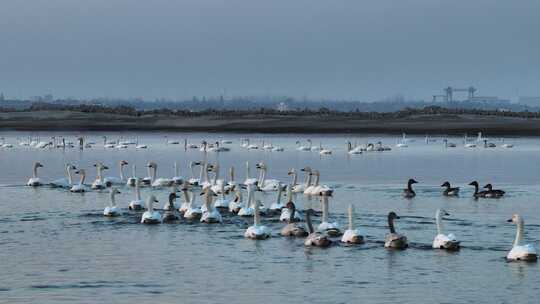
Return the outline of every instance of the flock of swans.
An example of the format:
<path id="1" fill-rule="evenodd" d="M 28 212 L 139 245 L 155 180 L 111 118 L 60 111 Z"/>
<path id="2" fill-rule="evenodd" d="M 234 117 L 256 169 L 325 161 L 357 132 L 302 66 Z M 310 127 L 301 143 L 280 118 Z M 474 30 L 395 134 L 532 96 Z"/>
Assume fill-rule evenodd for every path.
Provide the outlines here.
<path id="1" fill-rule="evenodd" d="M 191 178 L 180 176 L 178 163 L 174 164 L 175 174 L 172 178 L 158 176 L 158 164 L 152 161 L 146 163 L 147 176 L 142 178 L 137 176 L 136 166 L 132 164 L 132 175 L 127 177 L 124 171 L 129 162 L 123 160 L 118 163 L 119 176 L 106 176 L 105 172 L 110 168 L 102 162 L 95 163 L 96 177 L 90 184 L 86 184 L 86 171 L 71 164 L 65 164 L 65 177 L 45 183 L 38 175 L 38 169 L 44 167 L 39 161 L 33 164 L 32 177 L 27 181 L 27 185 L 33 187 L 47 186 L 66 189 L 71 192 L 80 193 L 91 191 L 109 191 L 110 199 L 102 214 L 107 217 L 118 217 L 127 212 L 140 214 L 140 224 L 156 224 L 186 220 L 210 224 L 223 222 L 222 214 L 227 213 L 233 216 L 253 217 L 253 224 L 245 230 L 244 237 L 258 240 L 270 238 L 274 232 L 263 222 L 265 217 L 276 216 L 286 224 L 279 233 L 284 236 L 304 238 L 304 246 L 327 247 L 334 242 L 333 238 L 340 238 L 341 242 L 351 244 L 364 244 L 364 238 L 354 224 L 354 208 L 350 204 L 348 208 L 348 226 L 344 232 L 339 224 L 329 220 L 329 201 L 334 191 L 331 187 L 320 182 L 320 172 L 307 166 L 299 171 L 306 176 L 303 183 L 298 181 L 298 173 L 294 168 L 288 171 L 291 181 L 287 183 L 267 178 L 268 165 L 261 161 L 255 166 L 259 173 L 257 178 L 251 176 L 250 163 L 246 161 L 246 174 L 244 182 L 236 182 L 234 166 L 228 170 L 228 179 L 220 177 L 220 165 L 202 161 L 190 162 Z M 524 221 L 520 215 L 514 214 L 509 221 L 517 225 L 517 233 L 511 250 L 506 257 L 508 261 L 536 261 L 537 257 L 536 250 L 532 244 L 523 244 Z M 432 244 L 433 249 L 453 251 L 460 249 L 460 243 L 454 234 L 445 234 L 443 230 L 443 219 L 450 214 L 442 209 L 438 209 L 435 215 L 437 233 Z M 409 244 L 406 236 L 396 232 L 395 223 L 400 217 L 394 212 L 389 212 L 387 217 L 389 232 L 385 238 L 384 247 L 395 249 L 406 249 Z M 295 202 L 297 195 L 303 195 L 310 200 L 317 199 L 321 202 L 320 224 L 315 228 L 312 219 L 316 213 L 311 207 L 303 212 L 297 210 Z M 152 193 L 144 201 L 141 195 L 141 186 L 153 189 L 170 189 L 167 202 L 160 209 L 154 208 L 158 201 Z M 474 181 L 468 184 L 475 187 L 474 198 L 501 198 L 506 193 L 502 190 L 494 189 L 490 183 L 485 186 L 486 190 L 480 191 L 478 182 Z M 120 187 L 134 191 L 134 199 L 126 204 L 127 209 L 117 205 L 116 198 Z M 410 198 L 416 197 L 416 193 L 412 186 L 418 182 L 410 178 L 403 192 L 403 197 Z M 449 182 L 444 182 L 442 194 L 446 196 L 459 196 L 459 188 L 451 186 Z M 264 202 L 258 197 L 261 192 L 276 194 L 274 201 L 270 203 Z M 198 196 L 202 196 L 202 205 L 195 202 Z M 80 177 L 78 182 L 73 181 L 73 173 Z M 284 193 L 286 197 L 286 203 L 281 200 Z M 176 202 L 181 197 L 182 203 Z"/>

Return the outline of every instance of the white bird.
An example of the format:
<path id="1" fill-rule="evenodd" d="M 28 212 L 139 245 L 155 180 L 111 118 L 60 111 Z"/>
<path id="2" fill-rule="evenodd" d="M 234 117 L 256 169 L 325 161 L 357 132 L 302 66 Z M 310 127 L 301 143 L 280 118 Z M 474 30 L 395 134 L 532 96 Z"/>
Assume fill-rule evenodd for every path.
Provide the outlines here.
<path id="1" fill-rule="evenodd" d="M 222 217 L 218 210 L 213 206 L 212 202 L 213 198 L 213 197 L 217 195 L 208 187 L 203 190 L 202 194 L 200 195 L 204 195 L 205 202 L 204 202 L 206 209 L 203 213 L 201 217 L 200 222 L 207 223 L 221 223 L 222 221 Z"/>
<path id="2" fill-rule="evenodd" d="M 190 162 L 190 165 L 189 165 L 191 172 L 192 176 L 188 181 L 188 183 L 192 186 L 200 186 L 201 182 L 202 182 L 203 176 L 204 167 L 200 161 L 196 161 L 198 162 Z M 194 168 L 197 166 L 201 166 L 200 174 L 198 178 L 196 176 L 195 178 L 195 173 Z"/>
<path id="3" fill-rule="evenodd" d="M 180 206 L 180 207 L 178 210 L 182 215 L 187 211 L 190 206 L 190 197 L 188 192 L 189 188 L 189 186 L 188 182 L 184 182 L 181 189 L 180 190 L 182 193 L 184 200 Z"/>
<path id="4" fill-rule="evenodd" d="M 235 188 L 235 195 L 234 199 L 229 202 L 229 206 L 228 207 L 230 212 L 234 214 L 238 214 L 243 205 L 243 199 L 241 190 L 239 188 Z"/>
<path id="5" fill-rule="evenodd" d="M 228 209 L 230 204 L 231 200 L 226 197 L 226 195 L 225 186 L 223 181 L 222 181 L 216 186 L 219 186 L 220 191 L 215 193 L 219 193 L 219 197 L 215 200 L 214 205 L 217 208 Z M 215 192 L 213 189 L 213 188 L 211 189 Z"/>
<path id="6" fill-rule="evenodd" d="M 187 188 L 184 193 L 186 201 L 187 200 L 189 200 L 189 204 L 186 209 L 183 215 L 184 217 L 185 218 L 191 220 L 200 219 L 203 213 L 200 207 L 195 206 L 195 200 L 197 196 L 192 192 L 187 193 Z"/>
<path id="7" fill-rule="evenodd" d="M 348 228 L 344 233 L 341 239 L 341 242 L 345 243 L 358 244 L 364 243 L 364 239 L 363 237 L 358 230 L 354 226 L 354 208 L 352 204 L 350 204 L 348 210 L 348 216 L 349 224 Z"/>
<path id="8" fill-rule="evenodd" d="M 296 184 L 296 179 L 298 178 L 294 177 L 292 191 L 294 193 L 304 193 L 306 189 L 310 186 L 312 181 L 312 177 L 311 173 L 312 171 L 311 167 L 305 167 L 300 170 L 300 171 L 304 172 L 305 176 L 305 183 L 301 184 Z M 296 177 L 296 172 L 292 169 L 293 173 Z"/>
<path id="9" fill-rule="evenodd" d="M 524 221 L 522 217 L 518 214 L 514 214 L 511 219 L 507 222 L 511 222 L 517 225 L 517 231 L 513 246 L 511 250 L 507 255 L 506 259 L 509 261 L 528 261 L 532 262 L 537 260 L 537 255 L 536 250 L 533 244 L 529 244 L 521 245 L 523 240 L 524 226 Z"/>
<path id="10" fill-rule="evenodd" d="M 266 239 L 270 237 L 271 235 L 271 231 L 267 226 L 263 225 L 261 225 L 260 220 L 260 214 L 259 209 L 260 201 L 256 200 L 254 206 L 254 223 L 252 226 L 248 227 L 244 234 L 245 238 L 256 239 Z"/>
<path id="11" fill-rule="evenodd" d="M 312 145 L 311 140 L 308 139 L 309 146 L 306 146 L 300 145 L 300 141 L 297 141 L 296 144 L 299 145 L 296 149 L 296 150 L 301 151 L 311 151 Z"/>
<path id="12" fill-rule="evenodd" d="M 132 166 L 132 176 L 127 179 L 126 185 L 130 187 L 133 187 L 137 184 L 135 183 L 140 183 L 140 181 L 137 177 L 136 172 L 136 166 L 134 163 Z"/>
<path id="13" fill-rule="evenodd" d="M 149 167 L 151 171 L 151 176 L 150 174 L 151 180 L 151 186 L 157 188 L 163 187 L 167 187 L 172 186 L 173 182 L 172 180 L 167 178 L 157 177 L 157 167 L 158 169 L 157 163 L 153 162 L 150 162 L 146 165 Z"/>
<path id="14" fill-rule="evenodd" d="M 119 177 L 107 177 L 103 178 L 103 181 L 107 187 L 114 185 L 126 184 L 126 180 L 123 170 L 124 172 L 124 166 L 128 165 L 128 162 L 122 159 L 119 163 Z"/>
<path id="15" fill-rule="evenodd" d="M 281 203 L 281 199 L 283 186 L 281 184 L 278 186 L 276 200 L 270 205 L 269 210 L 271 212 L 281 212 L 282 210 L 285 206 Z"/>
<path id="16" fill-rule="evenodd" d="M 143 202 L 141 198 L 140 189 L 140 182 L 139 178 L 135 178 L 135 199 L 130 202 L 129 201 L 128 208 L 130 210 L 142 210 L 143 208 Z"/>
<path id="17" fill-rule="evenodd" d="M 163 222 L 173 222 L 179 219 L 177 215 L 175 203 L 176 198 L 179 198 L 177 197 L 176 192 L 172 192 L 169 194 L 168 203 L 164 208 L 165 211 L 162 218 Z"/>
<path id="18" fill-rule="evenodd" d="M 175 185 L 174 184 L 171 188 L 170 193 L 174 193 L 175 194 L 174 199 L 171 204 L 170 198 L 174 198 L 173 197 L 169 195 L 169 201 L 163 206 L 163 210 L 165 210 L 165 211 L 174 209 L 175 210 L 180 208 L 180 206 L 174 202 L 177 197 L 176 195 L 177 191 L 177 186 Z"/>
<path id="19" fill-rule="evenodd" d="M 86 187 L 84 183 L 85 181 L 86 176 L 85 171 L 84 169 L 80 169 L 74 173 L 80 175 L 80 180 L 78 184 L 74 185 L 70 188 L 70 192 L 77 193 L 81 193 L 86 192 Z"/>
<path id="20" fill-rule="evenodd" d="M 53 187 L 62 188 L 71 188 L 73 184 L 72 174 L 71 170 L 76 170 L 76 167 L 69 163 L 68 162 L 65 166 L 65 170 L 66 176 L 65 178 L 61 178 L 53 181 L 49 184 Z"/>
<path id="21" fill-rule="evenodd" d="M 246 176 L 245 180 L 243 184 L 246 186 L 251 185 L 253 185 L 257 184 L 258 180 L 257 178 L 251 178 L 250 175 L 250 165 L 249 161 L 246 161 Z"/>
<path id="22" fill-rule="evenodd" d="M 455 251 L 460 249 L 460 243 L 453 234 L 446 235 L 443 233 L 442 216 L 450 216 L 444 209 L 438 209 L 435 216 L 436 220 L 437 230 L 437 234 L 434 239 L 432 247 L 435 249 L 445 249 L 451 251 Z"/>
<path id="23" fill-rule="evenodd" d="M 259 171 L 260 169 L 260 174 L 258 184 L 257 184 L 260 191 L 268 192 L 269 191 L 277 191 L 280 186 L 280 181 L 275 179 L 266 179 L 267 169 L 267 165 L 262 162 L 259 162 L 256 167 Z"/>
<path id="24" fill-rule="evenodd" d="M 95 190 L 99 190 L 107 188 L 106 187 L 106 185 L 103 179 L 103 171 L 108 169 L 108 167 L 103 164 L 104 163 L 99 162 L 93 165 L 97 168 L 96 169 L 97 173 L 96 178 L 92 184 L 91 185 L 91 189 Z"/>
<path id="25" fill-rule="evenodd" d="M 247 188 L 247 199 L 244 203 L 243 205 L 238 212 L 239 217 L 240 216 L 253 216 L 254 212 L 254 208 L 251 207 L 251 202 L 253 199 L 253 188 L 254 186 L 248 183 Z"/>
<path id="26" fill-rule="evenodd" d="M 103 215 L 109 217 L 113 217 L 120 216 L 122 213 L 120 208 L 116 205 L 115 196 L 115 195 L 120 193 L 120 192 L 117 188 L 113 187 L 110 190 L 110 205 L 109 205 L 104 208 Z"/>
<path id="27" fill-rule="evenodd" d="M 182 178 L 179 174 L 179 167 L 176 161 L 174 164 L 174 168 L 175 176 L 173 177 L 172 178 L 173 183 L 177 185 L 181 185 L 183 182 L 183 176 Z"/>
<path id="28" fill-rule="evenodd" d="M 303 218 L 301 214 L 297 211 L 293 202 L 293 198 L 292 189 L 291 185 L 287 185 L 287 202 L 286 206 L 286 207 L 281 209 L 280 221 L 287 221 L 291 222 L 291 212 L 295 213 L 292 219 L 294 221 L 299 221 L 303 220 Z M 291 210 L 291 208 L 287 206 L 291 206 L 288 204 L 290 203 L 294 205 L 294 210 Z"/>
<path id="29" fill-rule="evenodd" d="M 388 215 L 388 222 L 390 233 L 386 235 L 384 247 L 388 248 L 399 249 L 406 249 L 408 246 L 408 242 L 406 236 L 396 233 L 396 231 L 394 225 L 394 220 L 401 218 L 394 212 L 390 212 Z"/>
<path id="30" fill-rule="evenodd" d="M 318 226 L 317 231 L 326 233 L 330 236 L 336 236 L 341 235 L 341 231 L 337 222 L 332 222 L 331 224 L 328 220 L 329 212 L 329 205 L 328 200 L 331 195 L 331 192 L 323 192 L 321 194 L 322 216 L 321 222 Z"/>
<path id="31" fill-rule="evenodd" d="M 154 210 L 153 205 L 153 204 L 158 202 L 154 195 L 150 195 L 146 201 L 146 205 L 147 211 L 144 212 L 141 219 L 141 223 L 146 224 L 157 224 L 162 223 L 162 216 L 159 212 Z"/>
<path id="32" fill-rule="evenodd" d="M 36 187 L 38 186 L 42 186 L 43 184 L 41 180 L 38 176 L 37 169 L 44 166 L 39 162 L 35 162 L 33 165 L 33 172 L 32 177 L 28 180 L 27 185 L 28 186 Z"/>

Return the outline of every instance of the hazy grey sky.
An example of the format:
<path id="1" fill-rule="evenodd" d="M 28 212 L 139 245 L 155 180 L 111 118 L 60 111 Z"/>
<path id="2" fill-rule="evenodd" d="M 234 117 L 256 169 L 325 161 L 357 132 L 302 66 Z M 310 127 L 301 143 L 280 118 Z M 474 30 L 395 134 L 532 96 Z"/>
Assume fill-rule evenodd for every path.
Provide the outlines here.
<path id="1" fill-rule="evenodd" d="M 229 95 L 267 94 L 371 100 L 400 93 L 413 98 L 428 98 L 448 85 L 462 86 L 477 85 L 480 95 L 498 95 L 511 98 L 517 95 L 540 95 L 540 0 L 371 0 L 147 0 L 0 0 L 0 91 L 9 96 L 25 97 L 49 92 L 59 97 L 140 96 L 145 98 L 166 97 L 176 98 L 197 95 L 218 95 L 224 88 Z"/>

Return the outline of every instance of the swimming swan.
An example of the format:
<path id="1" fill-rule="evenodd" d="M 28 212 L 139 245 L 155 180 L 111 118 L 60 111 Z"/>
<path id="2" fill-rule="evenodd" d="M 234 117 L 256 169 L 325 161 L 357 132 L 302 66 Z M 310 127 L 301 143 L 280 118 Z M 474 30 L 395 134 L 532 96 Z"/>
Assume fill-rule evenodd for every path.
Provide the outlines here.
<path id="1" fill-rule="evenodd" d="M 287 185 L 287 203 L 285 207 L 281 209 L 280 221 L 291 221 L 291 214 L 292 210 L 291 209 L 287 207 L 289 203 L 293 203 L 293 199 L 292 188 L 290 184 L 288 187 Z M 293 221 L 302 221 L 303 219 L 302 215 L 298 212 L 297 212 L 295 207 L 293 218 L 292 217 Z"/>
<path id="2" fill-rule="evenodd" d="M 94 164 L 94 168 L 95 166 L 96 168 L 97 173 L 96 178 L 94 181 L 91 185 L 91 189 L 96 190 L 101 190 L 106 188 L 106 185 L 103 179 L 103 171 L 109 169 L 109 168 L 99 161 L 98 163 Z"/>
<path id="3" fill-rule="evenodd" d="M 260 240 L 269 238 L 271 235 L 271 231 L 267 226 L 261 225 L 260 220 L 260 214 L 259 209 L 260 201 L 257 200 L 254 205 L 254 223 L 252 226 L 248 227 L 244 234 L 245 237 L 247 238 Z"/>
<path id="4" fill-rule="evenodd" d="M 281 231 L 281 235 L 284 236 L 305 237 L 308 236 L 308 232 L 302 227 L 296 224 L 295 218 L 296 208 L 293 202 L 288 202 L 286 205 L 285 209 L 289 210 L 288 215 L 289 213 L 288 223 Z"/>
<path id="5" fill-rule="evenodd" d="M 168 201 L 167 208 L 164 208 L 165 211 L 163 215 L 163 222 L 172 222 L 178 220 L 179 218 L 176 213 L 175 203 L 174 203 L 176 198 L 178 198 L 178 197 L 175 192 L 171 192 L 169 195 Z"/>
<path id="6" fill-rule="evenodd" d="M 42 186 L 43 184 L 41 180 L 38 176 L 37 171 L 38 167 L 39 168 L 44 166 L 39 162 L 35 162 L 33 165 L 33 173 L 32 177 L 28 180 L 27 185 L 28 186 L 36 187 L 38 186 Z"/>
<path id="7" fill-rule="evenodd" d="M 139 178 L 135 178 L 135 199 L 131 201 L 128 205 L 128 209 L 131 210 L 142 210 L 143 208 L 143 202 L 141 198 L 140 189 L 140 182 Z"/>
<path id="8" fill-rule="evenodd" d="M 388 223 L 390 231 L 390 233 L 386 235 L 384 247 L 388 248 L 399 249 L 406 249 L 408 246 L 408 242 L 406 236 L 396 233 L 394 225 L 394 220 L 396 219 L 400 219 L 400 217 L 394 212 L 390 212 L 388 215 Z"/>
<path id="9" fill-rule="evenodd" d="M 184 193 L 186 201 L 187 200 L 189 200 L 189 204 L 186 210 L 183 215 L 185 219 L 193 220 L 197 220 L 201 218 L 203 212 L 202 212 L 201 208 L 196 206 L 195 204 L 195 200 L 197 196 L 192 192 L 190 190 L 189 194 L 186 188 L 186 190 Z"/>
<path id="10" fill-rule="evenodd" d="M 348 208 L 348 216 L 349 224 L 348 228 L 344 233 L 341 239 L 341 242 L 346 243 L 355 244 L 359 244 L 364 243 L 364 239 L 357 229 L 354 228 L 354 208 L 352 204 L 350 204 Z"/>
<path id="11" fill-rule="evenodd" d="M 321 192 L 322 216 L 321 222 L 318 227 L 317 231 L 326 233 L 330 236 L 338 236 L 342 234 L 342 233 L 337 222 L 332 223 L 328 222 L 329 208 L 328 199 L 331 195 L 331 192 L 327 191 L 328 192 Z"/>
<path id="12" fill-rule="evenodd" d="M 442 220 L 442 216 L 450 216 L 446 211 L 442 209 L 438 209 L 435 216 L 436 220 L 437 230 L 437 234 L 434 239 L 432 247 L 435 249 L 445 249 L 451 251 L 456 251 L 460 249 L 460 242 L 456 240 L 454 234 L 450 234 L 446 235 L 443 232 Z"/>
<path id="13" fill-rule="evenodd" d="M 509 261 L 537 261 L 537 255 L 536 250 L 533 244 L 529 244 L 521 245 L 523 238 L 524 225 L 524 221 L 522 217 L 518 214 L 514 214 L 511 219 L 507 222 L 511 222 L 517 225 L 517 231 L 513 246 L 511 250 L 507 255 L 506 259 Z"/>
<path id="14" fill-rule="evenodd" d="M 211 224 L 209 223 L 221 223 L 222 221 L 222 217 L 218 210 L 213 206 L 212 201 L 213 197 L 218 195 L 216 195 L 208 186 L 207 188 L 202 191 L 200 195 L 204 195 L 205 204 L 206 210 L 204 210 L 200 220 L 200 222 Z"/>
<path id="15" fill-rule="evenodd" d="M 120 216 L 122 213 L 120 208 L 116 205 L 115 196 L 116 194 L 120 194 L 120 192 L 117 188 L 113 187 L 110 190 L 110 205 L 109 205 L 104 208 L 103 215 L 107 217 L 113 217 Z"/>
<path id="16" fill-rule="evenodd" d="M 84 169 L 80 169 L 74 173 L 80 175 L 80 180 L 78 184 L 74 185 L 70 188 L 70 192 L 77 193 L 81 193 L 86 192 L 86 187 L 84 184 L 86 176 L 85 171 Z"/>
<path id="17" fill-rule="evenodd" d="M 326 247 L 330 246 L 332 242 L 327 235 L 319 232 L 314 231 L 313 226 L 311 220 L 311 215 L 315 212 L 311 209 L 307 209 L 309 210 L 306 210 L 306 222 L 308 229 L 309 233 L 304 242 L 304 245 L 308 247 Z"/>
<path id="18" fill-rule="evenodd" d="M 111 187 L 113 185 L 117 185 L 126 183 L 125 175 L 124 174 L 123 169 L 124 171 L 124 166 L 128 165 L 128 162 L 122 159 L 119 163 L 119 177 L 105 177 L 103 180 L 105 184 L 107 187 Z"/>
<path id="19" fill-rule="evenodd" d="M 50 184 L 52 187 L 61 188 L 66 188 L 68 189 L 72 187 L 73 183 L 72 174 L 71 170 L 76 170 L 75 166 L 69 163 L 68 162 L 65 166 L 65 170 L 66 176 L 65 178 L 61 178 L 51 182 Z"/>
<path id="20" fill-rule="evenodd" d="M 146 205 L 147 211 L 144 212 L 141 219 L 141 223 L 146 224 L 157 224 L 162 223 L 162 218 L 161 214 L 157 211 L 154 210 L 153 205 L 155 203 L 159 202 L 155 197 L 154 195 L 150 195 L 146 201 Z"/>

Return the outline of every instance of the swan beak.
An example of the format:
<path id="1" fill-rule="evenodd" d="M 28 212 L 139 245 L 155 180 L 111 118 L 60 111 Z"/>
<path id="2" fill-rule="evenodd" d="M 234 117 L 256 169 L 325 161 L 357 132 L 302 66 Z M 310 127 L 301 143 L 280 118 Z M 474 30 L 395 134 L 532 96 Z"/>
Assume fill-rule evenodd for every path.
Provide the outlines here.
<path id="1" fill-rule="evenodd" d="M 512 219 L 508 219 L 507 222 L 513 222 Z"/>
<path id="2" fill-rule="evenodd" d="M 103 166 L 103 169 L 110 169 L 106 166 Z"/>
<path id="3" fill-rule="evenodd" d="M 120 191 L 116 191 L 117 194 L 121 194 L 121 192 Z"/>
<path id="4" fill-rule="evenodd" d="M 446 216 L 450 216 L 451 215 L 447 212 L 446 211 L 444 215 Z"/>
<path id="5" fill-rule="evenodd" d="M 400 219 L 400 216 L 396 216 L 395 220 L 396 219 Z"/>

